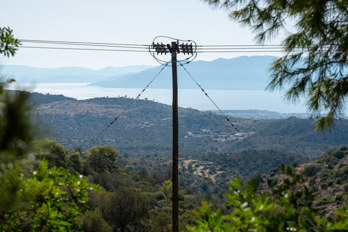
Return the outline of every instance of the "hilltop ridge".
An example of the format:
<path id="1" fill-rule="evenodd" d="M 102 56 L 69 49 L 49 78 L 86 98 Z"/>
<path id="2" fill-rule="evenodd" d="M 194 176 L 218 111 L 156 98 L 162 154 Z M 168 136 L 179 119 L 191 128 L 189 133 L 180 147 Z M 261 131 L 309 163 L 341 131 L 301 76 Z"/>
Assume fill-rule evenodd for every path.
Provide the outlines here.
<path id="1" fill-rule="evenodd" d="M 154 153 L 170 155 L 171 151 L 171 114 L 171 106 L 144 99 L 136 101 L 109 129 L 105 130 L 108 124 L 134 100 L 126 97 L 117 98 L 97 98 L 85 100 L 78 100 L 58 95 L 45 95 L 36 93 L 32 95 L 37 104 L 33 114 L 36 119 L 40 121 L 42 125 L 50 125 L 51 133 L 46 134 L 48 138 L 55 139 L 70 149 L 78 147 L 85 149 L 92 145 L 108 144 L 114 146 L 123 153 L 130 153 L 134 155 Z M 242 151 L 246 149 L 269 149 L 282 150 L 309 157 L 317 157 L 328 149 L 346 144 L 348 133 L 348 120 L 337 120 L 332 130 L 324 133 L 317 132 L 313 123 L 313 119 L 300 119 L 295 117 L 273 120 L 253 119 L 230 117 L 240 132 L 235 131 L 222 115 L 218 115 L 212 112 L 204 112 L 192 109 L 179 108 L 179 148 L 181 154 L 193 157 L 209 152 L 221 152 Z"/>

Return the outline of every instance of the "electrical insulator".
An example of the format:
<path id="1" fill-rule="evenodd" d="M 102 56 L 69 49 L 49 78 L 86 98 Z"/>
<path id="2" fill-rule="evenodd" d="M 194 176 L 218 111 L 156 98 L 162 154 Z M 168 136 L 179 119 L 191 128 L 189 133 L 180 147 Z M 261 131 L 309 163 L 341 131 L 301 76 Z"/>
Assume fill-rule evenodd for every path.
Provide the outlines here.
<path id="1" fill-rule="evenodd" d="M 160 63 L 169 63 L 168 61 L 162 58 L 159 58 L 159 55 L 163 56 L 168 54 L 166 53 L 172 54 L 172 55 L 181 53 L 180 60 L 182 57 L 182 61 L 186 61 L 188 63 L 195 59 L 197 55 L 196 49 L 196 45 L 197 46 L 195 42 L 191 43 L 189 43 L 193 41 L 191 40 L 175 40 L 170 43 L 164 43 L 159 41 L 155 41 L 160 37 L 156 37 L 150 46 L 150 52 L 153 57 Z M 169 37 L 168 37 L 164 37 L 166 38 L 173 39 Z"/>
<path id="2" fill-rule="evenodd" d="M 186 52 L 186 49 L 185 44 L 181 44 L 181 46 L 180 44 L 181 50 L 184 54 L 185 56 Z"/>
<path id="3" fill-rule="evenodd" d="M 188 52 L 189 54 L 193 54 L 193 48 L 192 44 L 191 44 L 187 46 L 188 48 Z"/>

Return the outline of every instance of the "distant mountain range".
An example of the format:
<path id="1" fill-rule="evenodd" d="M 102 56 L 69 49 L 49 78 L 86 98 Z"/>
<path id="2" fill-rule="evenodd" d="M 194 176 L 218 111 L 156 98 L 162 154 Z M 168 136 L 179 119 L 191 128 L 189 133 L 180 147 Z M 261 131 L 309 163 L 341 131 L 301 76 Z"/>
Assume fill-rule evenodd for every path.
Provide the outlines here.
<path id="1" fill-rule="evenodd" d="M 179 88 L 184 89 L 197 89 L 196 85 L 189 75 L 192 75 L 203 88 L 210 89 L 239 90 L 264 90 L 267 84 L 269 77 L 269 69 L 272 62 L 277 57 L 269 56 L 252 56 L 250 57 L 245 56 L 241 57 L 228 59 L 219 59 L 211 61 L 197 61 L 189 63 L 185 67 L 189 73 L 188 75 L 181 65 L 178 65 L 178 80 Z M 50 69 L 34 68 L 23 66 L 15 66 L 9 65 L 7 66 L 0 66 L 0 75 L 6 78 L 15 78 L 17 82 L 22 83 L 28 82 L 43 83 L 89 83 L 94 86 L 118 88 L 143 88 L 157 75 L 163 66 L 152 67 L 145 66 L 111 67 L 99 70 L 93 70 L 84 68 L 72 67 Z M 167 66 L 163 71 L 151 85 L 150 88 L 171 88 L 171 76 L 172 74 L 171 67 Z"/>
<path id="2" fill-rule="evenodd" d="M 218 59 L 210 62 L 204 61 L 199 61 L 193 62 L 185 66 L 188 71 L 197 81 L 203 88 L 212 89 L 246 90 L 264 90 L 268 80 L 269 76 L 268 70 L 272 62 L 277 57 L 267 56 L 256 56 L 248 57 L 245 56 L 231 59 Z M 91 84 L 94 85 L 104 87 L 127 88 L 141 88 L 147 85 L 156 74 L 160 71 L 161 67 L 155 67 L 138 73 L 122 75 L 108 78 L 108 79 Z M 195 89 L 198 87 L 182 67 L 178 64 L 178 84 L 180 89 Z M 171 88 L 171 78 L 172 72 L 170 67 L 165 69 L 151 86 L 153 88 Z"/>
<path id="3" fill-rule="evenodd" d="M 103 80 L 111 76 L 123 75 L 129 73 L 137 73 L 152 67 L 143 65 L 137 66 L 113 67 L 107 67 L 99 70 L 95 70 L 86 68 L 76 67 L 46 68 L 37 68 L 25 66 L 17 65 L 0 65 L 0 77 L 4 79 L 14 78 L 18 83 L 92 83 L 98 81 Z"/>

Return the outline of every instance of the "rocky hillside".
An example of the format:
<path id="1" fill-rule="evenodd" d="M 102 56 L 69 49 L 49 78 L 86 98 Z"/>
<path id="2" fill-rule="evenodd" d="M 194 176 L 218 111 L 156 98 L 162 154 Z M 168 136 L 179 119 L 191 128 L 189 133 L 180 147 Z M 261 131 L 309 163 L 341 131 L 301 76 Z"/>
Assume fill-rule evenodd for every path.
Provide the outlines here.
<path id="1" fill-rule="evenodd" d="M 334 212 L 334 209 L 342 208 L 348 204 L 348 146 L 341 146 L 343 147 L 329 150 L 323 154 L 316 160 L 312 162 L 305 163 L 295 167 L 295 171 L 304 175 L 307 179 L 306 185 L 308 189 L 316 193 L 313 205 L 323 214 L 329 214 Z M 279 174 L 279 168 L 275 168 L 270 170 L 270 171 L 266 178 L 273 181 L 281 181 L 283 176 Z"/>

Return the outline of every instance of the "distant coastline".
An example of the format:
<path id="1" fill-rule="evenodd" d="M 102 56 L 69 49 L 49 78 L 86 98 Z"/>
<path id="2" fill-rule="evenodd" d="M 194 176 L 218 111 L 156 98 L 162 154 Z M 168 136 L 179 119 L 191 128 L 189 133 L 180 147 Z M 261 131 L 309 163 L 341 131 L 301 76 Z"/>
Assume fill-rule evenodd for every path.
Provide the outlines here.
<path id="1" fill-rule="evenodd" d="M 261 110 L 223 110 L 224 113 L 232 117 L 246 118 L 255 119 L 285 119 L 291 117 L 295 117 L 299 118 L 304 119 L 310 118 L 312 115 L 308 113 L 282 113 L 273 111 Z M 214 112 L 218 114 L 222 114 L 217 110 L 213 110 L 210 112 Z"/>
<path id="2" fill-rule="evenodd" d="M 302 103 L 293 104 L 282 100 L 282 94 L 278 92 L 271 93 L 260 90 L 217 90 L 207 89 L 205 90 L 221 109 L 225 109 L 232 112 L 235 110 L 241 111 L 253 109 L 263 111 L 267 111 L 283 113 L 300 114 L 307 112 L 305 107 Z M 63 95 L 70 98 L 74 98 L 78 100 L 82 100 L 103 97 L 110 97 L 108 98 L 121 97 L 134 98 L 144 89 L 138 88 L 105 88 L 97 86 L 90 86 L 85 83 L 60 83 L 56 84 L 52 83 L 40 84 L 18 84 L 14 83 L 7 87 L 11 90 L 26 90 L 30 92 L 36 92 L 44 94 Z M 198 89 L 179 89 L 179 107 L 198 109 L 202 111 L 213 111 L 217 109 L 214 106 L 204 94 Z M 154 89 L 150 88 L 141 94 L 140 99 L 146 99 L 169 105 L 172 103 L 172 93 L 171 89 Z"/>

